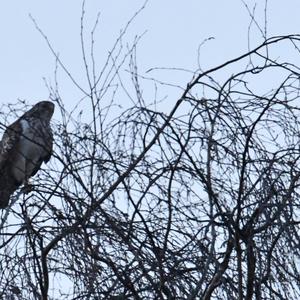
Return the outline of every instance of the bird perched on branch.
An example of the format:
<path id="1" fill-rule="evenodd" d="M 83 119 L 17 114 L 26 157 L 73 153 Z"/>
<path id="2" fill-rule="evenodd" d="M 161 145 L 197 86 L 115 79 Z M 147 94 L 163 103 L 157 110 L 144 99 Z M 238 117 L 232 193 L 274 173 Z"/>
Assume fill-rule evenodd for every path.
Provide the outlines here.
<path id="1" fill-rule="evenodd" d="M 40 168 L 42 162 L 48 163 L 52 153 L 53 137 L 50 125 L 50 121 L 54 111 L 54 104 L 49 101 L 41 101 L 36 104 L 16 121 L 6 128 L 0 143 L 0 208 L 4 208 L 8 206 L 10 197 L 17 188 L 23 184 L 27 187 L 29 178 L 35 175 Z"/>

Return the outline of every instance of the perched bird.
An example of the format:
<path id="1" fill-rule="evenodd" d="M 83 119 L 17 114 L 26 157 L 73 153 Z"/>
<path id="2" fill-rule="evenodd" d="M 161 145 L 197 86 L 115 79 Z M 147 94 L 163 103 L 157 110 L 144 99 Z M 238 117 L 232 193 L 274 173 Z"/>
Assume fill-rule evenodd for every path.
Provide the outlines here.
<path id="1" fill-rule="evenodd" d="M 53 137 L 50 125 L 50 121 L 54 111 L 54 104 L 49 101 L 41 101 L 36 104 L 16 121 L 6 128 L 0 143 L 0 209 L 7 207 L 9 202 L 10 197 L 17 188 L 23 184 L 27 187 L 29 178 L 36 174 L 43 162 L 47 163 L 52 155 Z"/>

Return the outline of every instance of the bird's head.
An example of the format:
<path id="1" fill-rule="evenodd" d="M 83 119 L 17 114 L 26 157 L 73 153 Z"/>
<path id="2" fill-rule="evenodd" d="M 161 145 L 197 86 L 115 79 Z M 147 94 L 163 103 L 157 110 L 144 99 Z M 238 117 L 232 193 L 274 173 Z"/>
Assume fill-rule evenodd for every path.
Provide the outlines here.
<path id="1" fill-rule="evenodd" d="M 49 122 L 54 112 L 54 110 L 55 106 L 53 102 L 47 101 L 41 101 L 34 105 L 24 116 L 33 117 L 39 118 Z"/>

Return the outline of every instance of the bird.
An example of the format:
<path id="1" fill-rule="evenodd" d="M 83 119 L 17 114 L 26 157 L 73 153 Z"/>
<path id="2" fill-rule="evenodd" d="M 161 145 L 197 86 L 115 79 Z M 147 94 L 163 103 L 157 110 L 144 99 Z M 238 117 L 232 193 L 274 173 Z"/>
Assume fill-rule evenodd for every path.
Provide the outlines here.
<path id="1" fill-rule="evenodd" d="M 13 123 L 7 127 L 0 142 L 0 209 L 4 209 L 8 206 L 11 195 L 23 184 L 25 188 L 28 186 L 28 180 L 38 172 L 43 162 L 47 163 L 49 161 L 53 151 L 53 136 L 50 124 L 50 121 L 53 115 L 55 107 L 54 103 L 49 101 L 40 101 Z"/>

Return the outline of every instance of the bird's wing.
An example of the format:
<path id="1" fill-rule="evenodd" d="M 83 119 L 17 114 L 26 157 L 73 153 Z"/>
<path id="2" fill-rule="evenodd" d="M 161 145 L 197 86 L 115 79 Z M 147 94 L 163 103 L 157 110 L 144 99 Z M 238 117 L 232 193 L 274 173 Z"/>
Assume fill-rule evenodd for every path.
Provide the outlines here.
<path id="1" fill-rule="evenodd" d="M 46 141 L 45 146 L 47 154 L 43 157 L 43 160 L 46 164 L 49 161 L 51 156 L 53 152 L 53 135 L 51 130 L 49 127 L 48 135 L 48 139 Z"/>
<path id="2" fill-rule="evenodd" d="M 40 168 L 40 167 L 42 163 L 43 162 L 47 163 L 50 159 L 53 151 L 53 135 L 50 127 L 48 127 L 46 132 L 45 133 L 45 137 L 43 141 L 44 143 L 43 149 L 45 150 L 45 154 L 38 159 L 38 161 L 36 161 L 35 166 L 30 176 L 34 176 Z"/>
<path id="3" fill-rule="evenodd" d="M 2 139 L 0 143 L 0 170 L 4 166 L 11 156 L 13 150 L 14 151 L 15 150 L 19 141 L 20 137 L 22 133 L 22 127 L 19 120 L 7 127 L 3 135 Z"/>
<path id="4" fill-rule="evenodd" d="M 11 174 L 10 169 L 10 163 L 14 158 L 14 153 L 17 149 L 18 142 L 22 133 L 22 128 L 19 121 L 14 122 L 14 123 L 7 127 L 3 135 L 2 139 L 0 143 L 0 209 L 7 207 L 11 195 L 18 187 L 18 185 Z"/>

